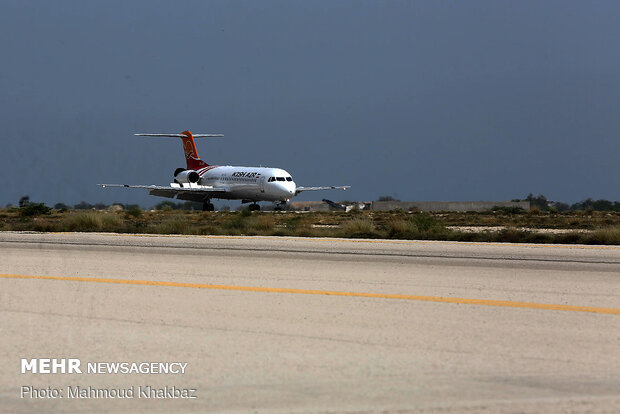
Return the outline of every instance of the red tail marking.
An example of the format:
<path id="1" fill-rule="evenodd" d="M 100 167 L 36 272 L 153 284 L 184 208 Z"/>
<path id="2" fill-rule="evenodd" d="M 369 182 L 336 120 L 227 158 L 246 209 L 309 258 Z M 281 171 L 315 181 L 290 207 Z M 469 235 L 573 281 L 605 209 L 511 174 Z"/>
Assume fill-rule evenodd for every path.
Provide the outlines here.
<path id="1" fill-rule="evenodd" d="M 199 158 L 192 133 L 189 131 L 184 131 L 180 134 L 186 136 L 182 138 L 187 167 L 188 169 L 197 170 L 208 166 L 208 164 L 203 161 Z"/>

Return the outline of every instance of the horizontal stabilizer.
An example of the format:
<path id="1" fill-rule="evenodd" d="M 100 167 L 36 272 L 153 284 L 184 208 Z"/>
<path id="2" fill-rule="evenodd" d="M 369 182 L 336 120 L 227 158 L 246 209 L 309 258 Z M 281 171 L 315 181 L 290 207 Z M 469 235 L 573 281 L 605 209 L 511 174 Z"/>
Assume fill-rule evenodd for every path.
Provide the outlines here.
<path id="1" fill-rule="evenodd" d="M 187 138 L 187 135 L 183 134 L 160 134 L 140 133 L 136 133 L 135 136 L 159 137 L 170 137 L 183 138 Z M 221 134 L 192 134 L 193 137 L 196 138 L 219 137 L 223 137 L 225 135 Z"/>

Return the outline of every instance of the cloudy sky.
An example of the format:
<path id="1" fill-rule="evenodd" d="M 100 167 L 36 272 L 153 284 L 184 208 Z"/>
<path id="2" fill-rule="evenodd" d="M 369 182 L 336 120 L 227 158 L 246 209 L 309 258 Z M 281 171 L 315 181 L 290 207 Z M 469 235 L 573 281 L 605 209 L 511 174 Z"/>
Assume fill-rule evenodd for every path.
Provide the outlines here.
<path id="1" fill-rule="evenodd" d="M 98 183 L 168 184 L 174 168 L 185 165 L 181 145 L 175 140 L 133 137 L 134 132 L 170 132 L 225 133 L 225 138 L 198 141 L 199 155 L 207 162 L 217 164 L 278 166 L 291 172 L 298 185 L 352 185 L 350 192 L 305 194 L 299 199 L 349 199 L 372 200 L 385 194 L 405 200 L 502 200 L 542 193 L 550 199 L 574 202 L 588 197 L 620 200 L 620 47 L 620 3 L 616 1 L 256 1 L 0 1 L 0 70 L 1 178 L 0 205 L 17 202 L 22 194 L 47 203 L 110 202 L 139 203 L 147 207 L 161 201 L 139 190 L 99 189 Z"/>

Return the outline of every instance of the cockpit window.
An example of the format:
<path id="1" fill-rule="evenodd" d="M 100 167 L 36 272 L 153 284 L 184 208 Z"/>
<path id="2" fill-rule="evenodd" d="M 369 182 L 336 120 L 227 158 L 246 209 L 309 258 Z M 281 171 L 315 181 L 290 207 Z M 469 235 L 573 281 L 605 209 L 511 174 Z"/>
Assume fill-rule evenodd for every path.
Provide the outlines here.
<path id="1" fill-rule="evenodd" d="M 277 177 L 277 179 L 276 177 L 277 181 L 285 181 L 285 178 L 283 177 Z"/>
<path id="2" fill-rule="evenodd" d="M 272 182 L 275 181 L 275 177 L 269 177 L 268 182 Z"/>
<path id="3" fill-rule="evenodd" d="M 286 177 L 286 181 L 290 181 L 289 182 L 294 180 L 291 179 L 293 178 L 289 176 L 290 177 Z"/>

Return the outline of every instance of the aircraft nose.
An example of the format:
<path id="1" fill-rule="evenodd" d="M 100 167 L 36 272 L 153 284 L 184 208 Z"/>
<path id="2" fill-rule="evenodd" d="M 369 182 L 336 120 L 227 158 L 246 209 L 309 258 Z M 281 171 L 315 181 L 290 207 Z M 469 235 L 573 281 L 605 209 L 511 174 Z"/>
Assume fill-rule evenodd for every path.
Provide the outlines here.
<path id="1" fill-rule="evenodd" d="M 295 194 L 295 189 L 288 185 L 283 183 L 282 183 L 278 186 L 280 187 L 279 189 L 281 192 L 282 196 L 286 197 L 290 197 Z"/>

